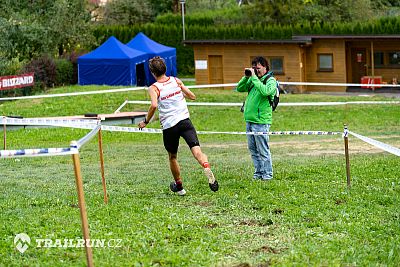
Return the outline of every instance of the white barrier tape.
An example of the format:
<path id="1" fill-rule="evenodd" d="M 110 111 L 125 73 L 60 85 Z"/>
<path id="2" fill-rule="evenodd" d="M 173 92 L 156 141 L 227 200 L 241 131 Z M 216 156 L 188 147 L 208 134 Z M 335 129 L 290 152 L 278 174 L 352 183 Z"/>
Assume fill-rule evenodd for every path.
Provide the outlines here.
<path id="1" fill-rule="evenodd" d="M 339 135 L 343 134 L 339 132 L 312 131 L 285 131 L 263 132 L 229 132 L 207 131 L 197 131 L 198 134 L 219 134 L 242 135 Z M 143 128 L 143 129 L 131 127 L 110 126 L 102 125 L 102 130 L 109 131 L 129 132 L 142 133 L 162 133 L 162 129 L 147 128 Z"/>
<path id="2" fill-rule="evenodd" d="M 368 83 L 370 84 L 354 83 L 330 83 L 310 82 L 289 82 L 279 81 L 279 84 L 286 85 L 299 85 L 320 86 L 343 86 L 348 87 L 346 86 L 365 87 L 386 87 L 399 88 L 400 86 L 400 85 L 386 84 L 376 84 Z M 237 86 L 238 83 L 231 83 L 227 84 L 218 84 L 200 85 L 186 86 L 189 88 L 198 89 L 196 88 L 201 88 L 222 87 L 228 87 Z"/>
<path id="3" fill-rule="evenodd" d="M 315 131 L 281 131 L 261 132 L 227 132 L 201 131 L 196 132 L 199 134 L 220 134 L 241 135 L 339 135 L 343 134 L 339 132 L 335 132 Z"/>
<path id="4" fill-rule="evenodd" d="M 386 87 L 399 88 L 400 86 L 400 85 L 396 84 L 397 85 L 389 84 L 374 84 L 370 83 L 366 84 L 358 83 L 329 83 L 309 82 L 283 82 L 279 81 L 280 84 L 287 85 L 301 85 L 320 86 L 343 86 L 348 87 L 352 86 L 357 87 Z"/>
<path id="5" fill-rule="evenodd" d="M 34 125 L 38 126 L 42 125 L 44 126 L 48 125 L 53 126 L 86 125 L 97 125 L 98 121 L 97 120 L 89 119 L 57 119 L 35 118 L 25 118 L 27 119 L 14 118 L 6 117 L 2 116 L 4 117 L 0 117 L 0 124 L 11 125 Z"/>
<path id="6" fill-rule="evenodd" d="M 101 128 L 101 125 L 99 124 L 86 135 L 76 142 L 77 143 L 77 147 L 75 148 L 79 149 L 85 144 L 93 138 L 98 132 Z"/>
<path id="7" fill-rule="evenodd" d="M 373 139 L 363 136 L 353 132 L 349 131 L 350 134 L 358 138 L 363 141 L 372 145 L 385 151 L 395 155 L 398 156 L 400 156 L 400 149 L 389 145 Z"/>
<path id="8" fill-rule="evenodd" d="M 80 92 L 68 93 L 58 94 L 40 95 L 28 96 L 18 97 L 14 97 L 0 98 L 0 101 L 16 100 L 27 99 L 33 99 L 48 98 L 61 97 L 70 96 L 89 95 L 96 94 L 113 93 L 142 90 L 147 89 L 147 87 L 133 87 L 135 88 L 130 88 L 112 89 L 106 90 L 92 91 Z"/>
<path id="9" fill-rule="evenodd" d="M 279 106 L 325 106 L 342 105 L 361 104 L 400 104 L 400 101 L 350 101 L 346 102 L 308 102 L 288 103 L 279 103 Z"/>
<path id="10" fill-rule="evenodd" d="M 148 88 L 146 87 L 131 87 L 133 88 L 128 88 L 114 89 L 94 91 L 79 92 L 58 94 L 42 95 L 16 97 L 0 98 L 0 101 L 16 100 L 27 99 L 33 99 L 48 98 L 59 97 L 72 96 L 87 95 L 96 94 L 113 93 L 130 91 L 143 90 Z M 278 82 L 283 85 L 298 85 L 321 86 L 341 86 L 348 87 L 346 86 L 367 87 L 384 87 L 399 88 L 400 85 L 384 84 L 370 84 L 348 83 L 328 83 L 306 82 L 285 82 Z M 188 88 L 193 89 L 207 88 L 222 87 L 233 87 L 237 86 L 237 83 L 230 83 L 228 84 L 219 84 L 197 85 L 187 86 Z"/>
<path id="11" fill-rule="evenodd" d="M 400 104 L 400 101 L 351 101 L 347 102 L 306 102 L 284 103 L 279 103 L 279 106 L 331 106 L 336 105 L 359 104 Z M 189 106 L 241 106 L 244 104 L 242 103 L 230 103 L 226 102 L 226 103 L 221 102 L 217 103 L 211 102 L 187 102 L 188 107 Z M 141 101 L 137 100 L 139 101 L 127 101 L 123 103 L 126 104 L 144 104 L 148 105 L 152 103 L 149 101 Z M 123 104 L 121 108 L 124 106 Z"/>
<path id="12" fill-rule="evenodd" d="M 32 149 L 10 150 L 0 150 L 0 158 L 6 158 L 23 157 L 27 157 L 48 156 L 56 156 L 67 155 L 76 154 L 80 152 L 76 149 L 74 148 L 69 147 L 71 148 L 52 148 Z"/>
<path id="13" fill-rule="evenodd" d="M 102 130 L 107 131 L 127 132 L 136 133 L 162 133 L 162 130 L 160 129 L 148 128 L 139 129 L 141 128 L 128 127 L 112 126 L 102 125 L 101 128 Z"/>
<path id="14" fill-rule="evenodd" d="M 343 137 L 348 137 L 349 132 L 347 127 L 345 127 L 344 130 L 342 137 L 345 138 Z"/>
<path id="15" fill-rule="evenodd" d="M 216 84 L 200 85 L 195 85 L 185 86 L 188 87 L 190 89 L 197 89 L 206 88 L 223 87 L 236 87 L 238 83 L 231 83 L 227 84 Z"/>

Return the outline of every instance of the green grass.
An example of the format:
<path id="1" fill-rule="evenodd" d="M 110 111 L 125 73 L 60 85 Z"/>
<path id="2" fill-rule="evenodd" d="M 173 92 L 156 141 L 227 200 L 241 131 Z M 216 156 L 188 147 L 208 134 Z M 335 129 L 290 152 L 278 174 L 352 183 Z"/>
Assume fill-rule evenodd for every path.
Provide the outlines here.
<path id="1" fill-rule="evenodd" d="M 103 132 L 103 140 L 109 205 L 104 205 L 103 200 L 97 141 L 93 140 L 82 148 L 80 155 L 91 239 L 122 239 L 122 248 L 93 248 L 94 260 L 96 266 L 236 266 L 240 264 L 286 266 L 397 266 L 400 261 L 400 208 L 399 158 L 350 137 L 352 188 L 346 187 L 343 141 L 340 136 L 270 136 L 275 176 L 273 181 L 265 183 L 251 180 L 253 168 L 244 136 L 214 135 L 199 135 L 203 150 L 208 156 L 220 184 L 220 191 L 216 193 L 210 191 L 201 170 L 182 141 L 179 156 L 187 197 L 178 197 L 169 191 L 168 186 L 172 178 L 160 134 L 136 134 Z M 85 253 L 83 248 L 36 248 L 35 239 L 40 238 L 78 239 L 82 236 L 71 156 L 57 157 L 5 159 L 0 160 L 0 208 L 0 266 L 85 266 Z M 400 110 L 398 105 L 352 105 L 325 107 L 280 107 L 274 114 L 273 130 L 316 130 L 341 131 L 344 123 L 348 123 L 350 130 L 399 147 Z M 131 100 L 145 100 L 148 96 L 143 92 L 111 94 L 10 102 L 0 104 L 0 113 L 28 117 L 51 116 L 112 112 L 127 98 Z M 8 131 L 7 142 L 10 149 L 34 147 L 62 147 L 83 136 L 87 130 L 49 128 Z M 244 131 L 244 123 L 239 108 L 213 107 L 190 107 L 192 120 L 198 130 Z M 227 90 L 195 90 L 199 101 L 240 102 L 246 95 Z M 358 96 L 284 95 L 282 102 L 309 101 L 343 101 L 366 100 Z M 22 232 L 27 233 L 33 242 L 23 255 L 15 249 L 13 242 L 15 235 Z M 98 87 L 58 88 L 50 92 L 98 90 Z M 128 105 L 125 110 L 148 110 L 146 105 Z M 148 127 L 160 128 L 157 120 Z M 374 96 L 368 100 L 383 99 Z"/>

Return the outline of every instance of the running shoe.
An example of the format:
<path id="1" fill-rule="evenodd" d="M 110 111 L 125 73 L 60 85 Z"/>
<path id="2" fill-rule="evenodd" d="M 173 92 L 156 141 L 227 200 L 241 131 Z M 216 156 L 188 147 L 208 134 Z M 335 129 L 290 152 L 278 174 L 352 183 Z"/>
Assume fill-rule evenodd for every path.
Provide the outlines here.
<path id="1" fill-rule="evenodd" d="M 217 180 L 216 180 L 212 171 L 210 168 L 204 168 L 204 173 L 205 175 L 208 179 L 210 189 L 215 192 L 218 191 L 219 187 Z"/>
<path id="2" fill-rule="evenodd" d="M 181 196 L 184 196 L 186 193 L 185 189 L 182 188 L 180 191 L 177 187 L 177 184 L 173 181 L 172 183 L 171 181 L 170 187 L 171 191 L 176 193 Z"/>

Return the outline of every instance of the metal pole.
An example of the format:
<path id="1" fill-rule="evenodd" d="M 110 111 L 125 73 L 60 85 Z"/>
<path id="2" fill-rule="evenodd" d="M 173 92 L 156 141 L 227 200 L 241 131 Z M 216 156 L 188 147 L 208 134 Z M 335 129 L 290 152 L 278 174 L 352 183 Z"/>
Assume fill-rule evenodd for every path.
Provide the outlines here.
<path id="1" fill-rule="evenodd" d="M 344 124 L 344 135 L 343 133 L 345 149 L 346 167 L 347 185 L 348 189 L 349 188 L 351 187 L 350 170 L 349 154 L 348 143 L 348 128 L 346 124 Z"/>
<path id="2" fill-rule="evenodd" d="M 103 149 L 102 144 L 102 135 L 101 128 L 98 133 L 99 152 L 100 154 L 100 165 L 101 169 L 102 181 L 104 196 L 104 203 L 107 204 L 108 202 L 108 200 L 106 186 L 105 174 L 104 167 Z"/>
<path id="3" fill-rule="evenodd" d="M 3 145 L 5 151 L 6 149 L 6 143 L 7 145 L 6 136 L 6 125 L 4 122 L 3 127 Z"/>
<path id="4" fill-rule="evenodd" d="M 182 17 L 183 34 L 183 41 L 185 41 L 185 22 L 184 20 L 185 12 L 184 10 L 185 0 L 180 0 L 181 5 Z"/>
<path id="5" fill-rule="evenodd" d="M 83 185 L 81 171 L 79 155 L 79 153 L 72 155 L 73 160 L 74 164 L 75 178 L 77 190 L 79 207 L 80 207 L 80 211 L 82 226 L 83 237 L 85 241 L 85 245 L 87 262 L 87 266 L 92 267 L 93 265 L 93 260 L 92 249 L 90 246 L 90 242 L 88 222 L 86 209 L 85 206 L 85 202 L 83 189 Z"/>

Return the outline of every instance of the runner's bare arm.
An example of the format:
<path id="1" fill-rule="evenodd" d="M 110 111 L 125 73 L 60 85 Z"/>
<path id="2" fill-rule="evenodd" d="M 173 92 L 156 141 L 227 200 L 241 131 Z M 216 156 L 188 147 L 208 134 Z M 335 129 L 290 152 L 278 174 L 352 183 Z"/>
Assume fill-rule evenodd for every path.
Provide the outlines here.
<path id="1" fill-rule="evenodd" d="M 151 100 L 151 104 L 148 110 L 148 112 L 143 121 L 139 122 L 138 127 L 141 128 L 145 128 L 153 116 L 157 108 L 158 104 L 158 89 L 153 85 L 151 86 L 150 86 L 148 90 Z"/>
<path id="2" fill-rule="evenodd" d="M 196 100 L 196 95 L 186 87 L 180 79 L 176 78 L 178 85 L 181 87 L 182 91 L 183 92 L 185 97 L 190 99 L 191 100 Z"/>

